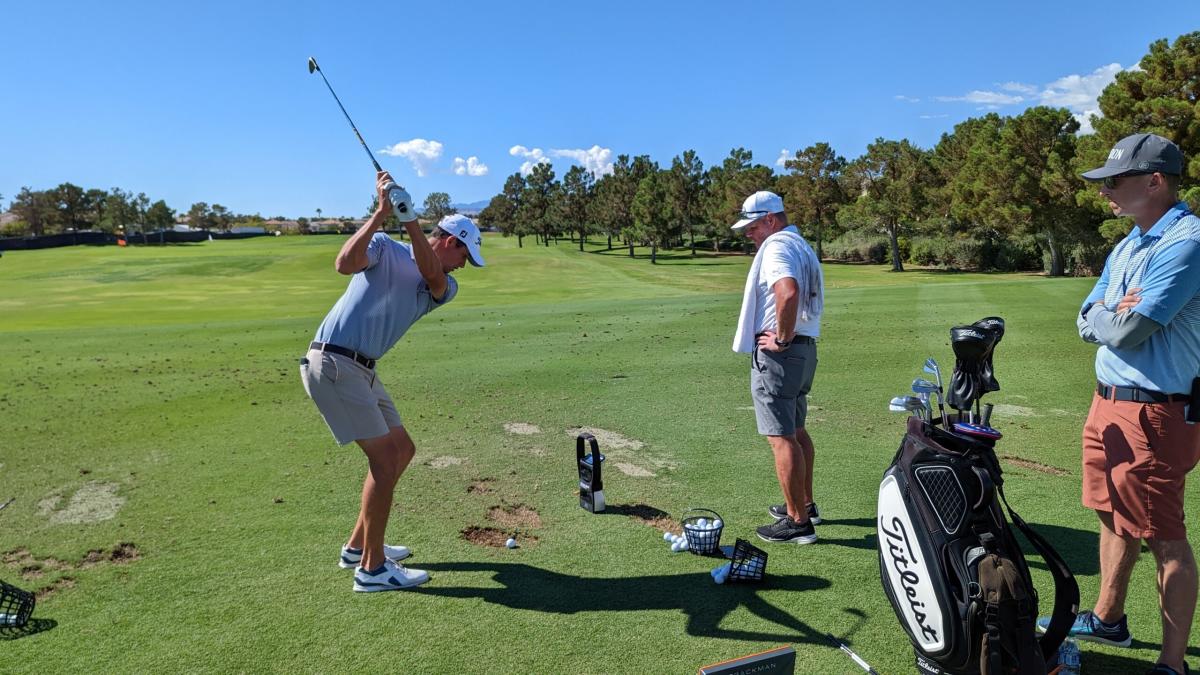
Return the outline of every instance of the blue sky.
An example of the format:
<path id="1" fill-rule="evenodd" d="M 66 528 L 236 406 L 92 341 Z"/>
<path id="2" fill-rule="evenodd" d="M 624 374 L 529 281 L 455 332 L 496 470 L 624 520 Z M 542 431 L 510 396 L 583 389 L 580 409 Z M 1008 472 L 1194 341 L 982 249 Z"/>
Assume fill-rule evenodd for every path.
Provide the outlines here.
<path id="1" fill-rule="evenodd" d="M 577 162 L 601 172 L 619 154 L 648 154 L 663 165 L 689 147 L 708 165 L 720 162 L 734 146 L 747 147 L 758 161 L 773 166 L 781 154 L 823 140 L 851 159 L 876 137 L 907 138 L 927 148 L 958 122 L 991 109 L 1006 115 L 1040 103 L 1063 105 L 1084 116 L 1115 72 L 1135 65 L 1155 39 L 1173 39 L 1200 24 L 1200 3 L 1183 2 L 1155 15 L 1118 2 L 786 2 L 391 2 L 114 2 L 6 3 L 0 53 L 6 66 L 0 80 L 0 205 L 6 206 L 22 186 L 45 190 L 63 182 L 143 192 L 182 212 L 198 200 L 264 216 L 363 215 L 372 198 L 373 170 L 319 76 L 307 73 L 306 58 L 314 55 L 381 163 L 421 202 L 430 191 L 447 191 L 455 203 L 486 200 L 527 161 L 550 160 L 559 176 Z"/>

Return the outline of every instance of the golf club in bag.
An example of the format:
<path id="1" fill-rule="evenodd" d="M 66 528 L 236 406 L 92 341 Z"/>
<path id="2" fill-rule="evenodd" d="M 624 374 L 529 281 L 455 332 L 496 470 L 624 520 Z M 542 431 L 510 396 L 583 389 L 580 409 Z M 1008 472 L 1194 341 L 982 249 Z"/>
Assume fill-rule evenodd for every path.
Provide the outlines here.
<path id="1" fill-rule="evenodd" d="M 943 418 L 908 416 L 906 432 L 879 488 L 877 526 L 881 582 L 899 620 L 913 644 L 919 672 L 930 674 L 1045 674 L 1054 660 L 1078 609 L 1078 585 L 1060 555 L 1009 506 L 1003 492 L 1003 475 L 994 447 L 999 434 L 983 435 L 961 431 L 958 423 L 947 429 Z M 1054 580 L 1055 592 L 1051 623 L 1043 636 L 1037 637 L 1038 596 L 1022 551 L 1009 524 L 1010 520 L 1043 558 Z M 993 339 L 984 350 L 976 344 L 955 353 L 966 366 L 955 371 L 978 373 L 981 390 L 986 380 L 981 365 L 995 343 Z M 936 362 L 927 362 L 927 370 L 937 371 Z"/>
<path id="2" fill-rule="evenodd" d="M 366 143 L 333 89 L 325 75 L 313 57 L 309 57 L 307 64 L 310 75 L 315 71 L 320 74 L 329 91 L 330 91 L 357 138 L 377 172 L 383 172 L 381 165 L 377 162 Z M 408 196 L 402 187 L 393 184 L 388 191 L 388 199 L 392 204 L 398 218 L 401 222 L 412 221 L 416 216 L 410 216 L 409 212 L 410 206 L 405 200 Z"/>

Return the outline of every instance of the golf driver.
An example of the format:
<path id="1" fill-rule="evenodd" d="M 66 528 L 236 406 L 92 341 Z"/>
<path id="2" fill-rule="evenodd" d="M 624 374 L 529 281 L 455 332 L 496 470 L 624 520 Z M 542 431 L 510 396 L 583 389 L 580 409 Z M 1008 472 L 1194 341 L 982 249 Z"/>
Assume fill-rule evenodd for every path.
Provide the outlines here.
<path id="1" fill-rule="evenodd" d="M 374 157 L 365 141 L 342 104 L 313 56 L 308 58 L 308 69 L 311 75 L 314 71 L 319 73 L 347 120 L 358 140 L 370 159 L 377 172 L 383 172 L 382 168 Z M 388 191 L 388 197 L 394 208 L 401 223 L 412 218 L 407 218 L 410 205 L 403 199 L 409 195 L 397 185 L 393 185 Z"/>

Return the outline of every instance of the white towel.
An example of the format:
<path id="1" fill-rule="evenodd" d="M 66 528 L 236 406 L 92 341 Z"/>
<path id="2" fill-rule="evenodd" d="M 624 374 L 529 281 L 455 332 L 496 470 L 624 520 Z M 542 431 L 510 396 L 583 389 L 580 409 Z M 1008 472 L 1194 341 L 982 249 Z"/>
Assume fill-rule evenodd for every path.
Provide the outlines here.
<path id="1" fill-rule="evenodd" d="M 763 251 L 769 242 L 780 241 L 787 245 L 797 246 L 800 250 L 800 258 L 804 263 L 804 269 L 800 271 L 806 278 L 798 280 L 801 299 L 798 312 L 800 319 L 807 321 L 823 312 L 823 280 L 818 260 L 810 245 L 795 229 L 789 228 L 775 233 L 768 237 L 759 248 L 752 263 L 744 289 L 742 305 L 732 346 L 732 350 L 739 353 L 752 353 L 756 345 L 754 319 L 756 314 L 757 298 L 756 288 L 759 276 Z"/>

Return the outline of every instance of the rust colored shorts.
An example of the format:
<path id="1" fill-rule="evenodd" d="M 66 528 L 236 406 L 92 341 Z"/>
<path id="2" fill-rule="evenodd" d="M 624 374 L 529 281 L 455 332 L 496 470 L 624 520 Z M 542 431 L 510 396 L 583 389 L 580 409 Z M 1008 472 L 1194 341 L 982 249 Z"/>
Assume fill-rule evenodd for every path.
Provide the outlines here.
<path id="1" fill-rule="evenodd" d="M 1144 403 L 1106 400 L 1095 394 L 1083 432 L 1082 471 L 1082 502 L 1086 508 L 1113 513 L 1114 530 L 1121 535 L 1147 539 L 1178 540 L 1187 538 L 1184 520 L 1184 491 L 1186 475 L 1200 460 L 1200 424 L 1188 425 L 1184 418 L 1184 402 Z"/>

